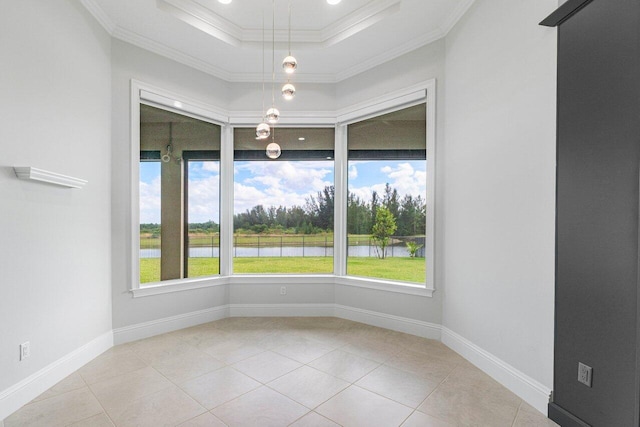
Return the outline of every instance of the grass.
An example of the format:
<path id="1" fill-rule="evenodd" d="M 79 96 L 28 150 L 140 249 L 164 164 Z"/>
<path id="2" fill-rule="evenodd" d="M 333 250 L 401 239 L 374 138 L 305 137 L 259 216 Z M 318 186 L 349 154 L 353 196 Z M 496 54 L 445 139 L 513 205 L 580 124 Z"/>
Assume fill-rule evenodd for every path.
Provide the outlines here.
<path id="1" fill-rule="evenodd" d="M 350 257 L 347 261 L 347 271 L 349 275 L 418 283 L 424 283 L 426 279 L 425 263 L 423 258 L 396 257 L 381 259 L 370 257 Z M 234 259 L 234 274 L 333 274 L 333 257 L 241 257 Z M 189 258 L 189 277 L 199 277 L 219 274 L 219 258 Z M 160 258 L 141 258 L 140 262 L 141 284 L 160 281 Z"/>

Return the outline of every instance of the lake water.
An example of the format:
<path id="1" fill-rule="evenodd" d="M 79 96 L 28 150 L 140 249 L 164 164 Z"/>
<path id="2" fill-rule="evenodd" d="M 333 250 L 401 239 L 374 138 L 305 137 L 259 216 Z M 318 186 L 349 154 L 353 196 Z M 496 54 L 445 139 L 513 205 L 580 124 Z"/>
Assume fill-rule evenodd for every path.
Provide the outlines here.
<path id="1" fill-rule="evenodd" d="M 301 256 L 316 257 L 333 256 L 333 247 L 293 247 L 262 247 L 260 248 L 234 247 L 233 250 L 234 257 L 303 257 Z M 189 249 L 189 257 L 194 258 L 211 257 L 215 258 L 219 257 L 219 248 L 215 247 L 193 247 Z M 348 256 L 357 257 L 376 257 L 375 247 L 371 246 L 349 246 L 348 251 Z M 408 257 L 409 253 L 405 246 L 392 246 L 387 248 L 387 256 L 394 257 Z M 160 249 L 140 249 L 140 258 L 160 258 Z M 423 253 L 419 253 L 420 257 L 425 255 Z"/>

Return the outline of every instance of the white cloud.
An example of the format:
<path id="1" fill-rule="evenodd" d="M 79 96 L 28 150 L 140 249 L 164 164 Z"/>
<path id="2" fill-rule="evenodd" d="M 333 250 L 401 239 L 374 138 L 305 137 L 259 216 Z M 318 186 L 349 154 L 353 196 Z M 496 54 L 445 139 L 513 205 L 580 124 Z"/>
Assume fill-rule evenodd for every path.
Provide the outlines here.
<path id="1" fill-rule="evenodd" d="M 358 176 L 358 172 L 357 168 L 355 164 L 351 164 L 348 169 L 348 179 L 351 180 L 355 180 Z"/>
<path id="2" fill-rule="evenodd" d="M 413 196 L 421 195 L 424 199 L 426 192 L 426 172 L 423 170 L 416 170 L 411 163 L 398 163 L 392 166 L 387 165 L 383 166 L 377 170 L 381 173 L 377 176 L 367 177 L 371 180 L 375 181 L 375 183 L 360 187 L 350 186 L 349 191 L 368 203 L 371 201 L 372 192 L 376 191 L 381 198 L 384 194 L 385 184 L 388 183 L 393 189 L 397 189 L 400 199 L 409 194 Z"/>
<path id="3" fill-rule="evenodd" d="M 139 181 L 140 207 L 140 223 L 160 223 L 161 195 L 161 181 L 159 176 L 149 183 Z"/>
<path id="4" fill-rule="evenodd" d="M 234 209 L 236 213 L 242 212 L 255 206 L 261 204 L 266 207 L 271 206 L 283 206 L 290 207 L 295 205 L 303 206 L 310 195 L 316 195 L 316 193 L 333 184 L 327 177 L 332 175 L 332 169 L 328 166 L 328 162 L 314 161 L 295 162 L 284 161 L 280 162 L 256 162 L 236 163 L 236 180 L 242 180 L 241 176 L 248 174 L 248 178 L 236 183 L 236 199 Z M 238 191 L 254 194 L 254 198 L 248 199 L 238 195 Z"/>
<path id="5" fill-rule="evenodd" d="M 219 174 L 202 179 L 189 181 L 188 196 L 188 207 L 189 205 L 188 219 L 190 223 L 200 223 L 209 221 L 213 221 L 219 224 L 219 206 L 220 202 L 219 195 Z"/>

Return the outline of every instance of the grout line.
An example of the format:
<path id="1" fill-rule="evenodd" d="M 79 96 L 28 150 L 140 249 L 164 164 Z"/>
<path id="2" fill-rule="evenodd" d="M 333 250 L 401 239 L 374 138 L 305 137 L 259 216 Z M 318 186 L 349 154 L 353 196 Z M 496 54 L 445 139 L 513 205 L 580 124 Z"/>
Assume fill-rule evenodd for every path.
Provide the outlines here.
<path id="1" fill-rule="evenodd" d="M 511 427 L 514 427 L 520 413 L 521 409 L 523 405 L 523 402 L 522 399 L 518 407 L 518 408 L 514 417 L 514 419 L 511 425 Z"/>

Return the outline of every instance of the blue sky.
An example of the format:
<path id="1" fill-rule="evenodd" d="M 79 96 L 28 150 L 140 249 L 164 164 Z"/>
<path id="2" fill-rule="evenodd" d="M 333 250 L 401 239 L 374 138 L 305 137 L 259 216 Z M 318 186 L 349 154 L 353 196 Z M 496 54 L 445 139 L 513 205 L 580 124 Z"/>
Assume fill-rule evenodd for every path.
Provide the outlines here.
<path id="1" fill-rule="evenodd" d="M 304 205 L 305 201 L 310 195 L 315 195 L 326 186 L 334 183 L 334 161 L 244 161 L 234 163 L 234 213 L 243 212 L 259 204 L 270 206 L 282 206 Z M 370 201 L 372 190 L 382 194 L 386 183 L 397 189 L 401 197 L 408 194 L 425 196 L 426 186 L 426 166 L 424 161 L 349 161 L 349 191 L 356 194 L 365 201 Z M 189 222 L 219 221 L 218 201 L 219 197 L 219 162 L 191 162 L 189 172 Z M 140 223 L 160 223 L 160 162 L 142 162 L 140 170 Z"/>

